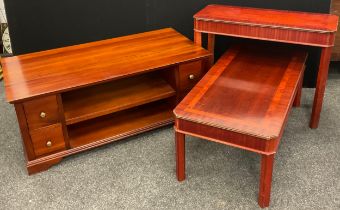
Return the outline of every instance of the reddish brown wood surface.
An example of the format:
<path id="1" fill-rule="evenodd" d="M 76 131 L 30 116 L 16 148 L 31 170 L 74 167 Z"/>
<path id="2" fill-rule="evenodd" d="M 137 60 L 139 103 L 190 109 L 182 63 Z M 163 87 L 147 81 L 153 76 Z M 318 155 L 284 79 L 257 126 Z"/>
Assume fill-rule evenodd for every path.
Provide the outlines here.
<path id="1" fill-rule="evenodd" d="M 297 12 L 291 11 L 273 10 L 254 8 L 237 7 L 222 5 L 209 5 L 194 16 L 195 20 L 194 25 L 195 44 L 202 45 L 202 33 L 215 34 L 261 40 L 289 43 L 312 46 L 316 46 L 324 48 L 331 48 L 334 44 L 338 23 L 338 17 L 334 15 Z M 321 64 L 318 73 L 318 79 L 312 115 L 310 123 L 310 128 L 317 128 L 319 123 L 320 116 L 325 88 L 324 89 L 325 82 L 324 78 L 327 78 L 329 62 L 328 56 L 331 52 L 331 49 L 323 49 L 323 54 L 320 61 Z M 213 48 L 208 50 L 213 53 Z"/>
<path id="2" fill-rule="evenodd" d="M 56 95 L 52 95 L 52 96 L 41 97 L 41 98 L 29 101 L 23 103 L 29 129 L 37 129 L 46 126 L 54 124 L 59 122 L 60 118 L 58 109 L 58 105 Z"/>
<path id="3" fill-rule="evenodd" d="M 298 30 L 311 31 L 323 33 L 324 32 L 333 32 L 337 31 L 337 25 L 338 17 L 334 15 L 300 12 L 292 11 L 276 10 L 255 8 L 220 5 L 209 5 L 194 16 L 196 20 L 219 21 L 228 22 L 241 25 L 257 25 L 263 27 L 268 27 L 289 29 Z"/>
<path id="4" fill-rule="evenodd" d="M 273 49 L 271 48 L 260 49 L 257 47 L 243 47 L 241 49 L 234 47 L 226 53 L 193 89 L 174 111 L 177 118 L 211 126 L 260 138 L 267 139 L 275 139 L 279 137 L 296 92 L 298 84 L 303 73 L 305 60 L 307 56 L 306 52 L 295 50 L 286 50 L 282 48 Z"/>
<path id="5" fill-rule="evenodd" d="M 262 208 L 269 207 L 270 201 L 271 190 L 272 178 L 274 159 L 274 154 L 270 155 L 261 155 L 261 165 L 260 180 L 259 195 L 258 202 L 260 207 Z"/>
<path id="6" fill-rule="evenodd" d="M 210 56 L 210 53 L 199 46 L 193 45 L 191 41 L 171 28 L 159 30 L 133 35 L 101 41 L 57 49 L 1 59 L 2 61 L 7 101 L 14 102 L 36 96 L 59 92 L 64 92 L 68 90 L 129 76 L 188 61 Z"/>
<path id="7" fill-rule="evenodd" d="M 202 60 L 200 60 L 198 61 L 192 62 L 179 65 L 179 86 L 181 91 L 187 91 L 189 90 L 201 79 L 205 72 L 204 64 Z"/>
<path id="8" fill-rule="evenodd" d="M 59 122 L 58 124 L 52 125 L 31 131 L 30 132 L 31 137 L 34 150 L 36 156 L 40 156 L 65 149 L 65 143 L 63 133 L 62 126 Z M 50 142 L 50 145 L 47 145 L 47 142 Z"/>
<path id="9" fill-rule="evenodd" d="M 144 75 L 125 79 L 107 84 L 98 85 L 83 89 L 73 91 L 63 94 L 63 100 L 66 120 L 66 124 L 74 124 L 86 120 L 116 112 L 137 106 L 173 96 L 176 94 L 175 90 L 166 82 L 160 77 L 156 75 Z"/>
<path id="10" fill-rule="evenodd" d="M 183 133 L 175 132 L 175 136 L 176 154 L 176 172 L 178 181 L 183 181 L 185 178 L 185 136 Z"/>
<path id="11" fill-rule="evenodd" d="M 328 76 L 329 67 L 332 49 L 333 48 L 323 48 L 321 54 L 321 56 L 317 81 L 313 104 L 312 115 L 310 123 L 310 127 L 314 129 L 318 127 L 319 124 L 321 111 L 322 109 L 324 94 L 326 87 Z"/>
<path id="12" fill-rule="evenodd" d="M 27 161 L 33 160 L 35 157 L 35 155 L 30 135 L 25 112 L 24 108 L 22 104 L 15 104 L 15 109 L 18 121 L 19 127 L 20 127 L 21 135 L 23 142 L 23 149 L 24 147 L 25 156 Z"/>
<path id="13" fill-rule="evenodd" d="M 258 204 L 263 208 L 269 206 L 274 156 L 277 150 L 293 103 L 299 96 L 307 53 L 298 49 L 277 47 L 256 46 L 235 46 L 228 50 L 174 110 L 176 118 L 175 130 L 176 134 L 176 164 L 177 178 L 180 182 L 185 179 L 185 135 L 189 135 L 215 142 L 236 147 L 261 154 L 262 158 L 261 165 L 261 171 Z"/>
<path id="14" fill-rule="evenodd" d="M 340 61 L 340 35 L 339 24 L 338 26 L 338 30 L 336 34 L 335 45 L 332 52 L 332 61 Z M 338 0 L 332 0 L 331 11 L 332 14 L 335 15 L 339 16 L 340 14 L 340 1 Z"/>
<path id="15" fill-rule="evenodd" d="M 78 147 L 98 141 L 112 141 L 122 139 L 122 137 L 130 136 L 134 134 L 138 134 L 142 131 L 151 130 L 146 128 L 151 128 L 160 127 L 156 125 L 163 125 L 173 121 L 172 110 L 174 106 L 166 100 L 161 100 L 163 101 L 156 102 L 124 111 L 76 124 L 68 126 L 70 144 L 72 148 Z"/>

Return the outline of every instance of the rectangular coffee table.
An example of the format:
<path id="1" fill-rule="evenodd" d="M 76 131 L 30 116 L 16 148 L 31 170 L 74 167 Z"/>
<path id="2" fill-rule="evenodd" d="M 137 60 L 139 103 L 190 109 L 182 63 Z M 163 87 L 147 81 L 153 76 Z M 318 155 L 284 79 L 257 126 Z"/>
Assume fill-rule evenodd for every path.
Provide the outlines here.
<path id="1" fill-rule="evenodd" d="M 272 173 L 274 157 L 284 130 L 293 103 L 299 101 L 302 80 L 307 53 L 297 49 L 293 49 L 252 46 L 235 46 L 228 50 L 174 110 L 175 116 L 177 171 L 177 177 L 179 181 L 185 180 L 185 135 L 189 135 L 258 153 L 262 155 L 259 201 L 261 207 L 269 206 Z"/>

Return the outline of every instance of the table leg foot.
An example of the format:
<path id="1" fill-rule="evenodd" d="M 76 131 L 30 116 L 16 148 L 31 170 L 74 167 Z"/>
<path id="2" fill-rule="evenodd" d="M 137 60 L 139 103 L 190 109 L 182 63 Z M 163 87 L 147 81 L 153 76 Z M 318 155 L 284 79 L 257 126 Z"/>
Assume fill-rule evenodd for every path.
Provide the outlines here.
<path id="1" fill-rule="evenodd" d="M 258 203 L 261 208 L 264 208 L 269 206 L 270 202 L 271 186 L 272 181 L 272 177 L 274 158 L 274 154 L 270 155 L 261 155 L 261 170 L 260 181 L 259 196 Z"/>
<path id="2" fill-rule="evenodd" d="M 54 158 L 54 159 L 38 162 L 31 161 L 27 163 L 27 170 L 29 175 L 35 174 L 40 172 L 48 170 L 48 169 L 54 165 L 58 164 L 62 159 L 63 158 Z M 35 163 L 32 163 L 33 162 Z"/>
<path id="3" fill-rule="evenodd" d="M 185 135 L 181 133 L 177 132 L 175 132 L 176 150 L 176 172 L 178 181 L 183 181 L 185 178 Z"/>

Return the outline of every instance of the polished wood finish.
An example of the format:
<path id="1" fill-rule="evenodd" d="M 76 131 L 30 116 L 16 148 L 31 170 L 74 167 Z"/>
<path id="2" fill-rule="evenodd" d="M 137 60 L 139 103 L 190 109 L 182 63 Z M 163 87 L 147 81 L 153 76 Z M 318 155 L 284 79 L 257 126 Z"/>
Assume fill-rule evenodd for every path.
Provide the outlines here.
<path id="1" fill-rule="evenodd" d="M 180 84 L 179 84 L 181 91 L 187 91 L 191 89 L 202 77 L 205 72 L 204 73 L 203 63 L 200 59 L 199 61 L 192 62 L 179 65 L 179 76 Z"/>
<path id="2" fill-rule="evenodd" d="M 269 207 L 270 202 L 271 188 L 272 178 L 274 159 L 274 154 L 270 155 L 261 155 L 261 163 L 260 182 L 260 186 L 258 202 L 261 208 Z"/>
<path id="3" fill-rule="evenodd" d="M 324 94 L 326 87 L 326 82 L 327 84 L 329 65 L 331 56 L 332 48 L 322 48 L 321 55 L 321 57 L 319 69 L 317 80 L 316 88 L 314 98 L 311 121 L 310 122 L 310 127 L 314 129 L 318 128 L 323 102 Z"/>
<path id="4" fill-rule="evenodd" d="M 115 114 L 109 115 L 92 120 L 70 126 L 68 126 L 70 142 L 71 148 L 82 146 L 96 141 L 108 139 L 112 140 L 112 141 L 121 139 L 121 137 L 126 135 L 130 133 L 138 134 L 140 129 L 144 131 L 146 127 L 151 127 L 155 128 L 159 126 L 156 125 L 162 125 L 166 122 L 173 122 L 173 117 L 172 110 L 174 106 L 169 103 L 165 101 L 161 101 L 150 104 L 142 106 Z"/>
<path id="5" fill-rule="evenodd" d="M 175 136 L 176 154 L 176 172 L 178 181 L 182 181 L 185 180 L 185 136 L 183 133 L 175 132 Z"/>
<path id="6" fill-rule="evenodd" d="M 301 90 L 301 86 L 307 53 L 301 50 L 290 48 L 258 46 L 235 46 L 227 51 L 175 109 L 174 113 L 176 117 L 175 121 L 177 178 L 180 182 L 185 179 L 185 135 L 189 135 L 215 142 L 243 149 L 261 154 L 262 158 L 259 197 L 259 205 L 264 208 L 269 206 L 274 153 L 276 153 L 286 125 L 289 113 Z"/>
<path id="7" fill-rule="evenodd" d="M 293 106 L 296 107 L 300 107 L 301 103 L 302 92 L 303 86 L 303 80 L 304 76 L 302 74 L 302 78 L 299 83 L 298 89 L 296 94 L 295 99 L 293 103 Z"/>
<path id="8" fill-rule="evenodd" d="M 110 81 L 163 68 L 169 66 L 206 57 L 210 55 L 208 52 L 199 46 L 194 46 L 190 40 L 177 32 L 174 29 L 169 28 L 160 30 L 122 37 L 62 48 L 6 58 L 1 60 L 3 66 L 7 100 L 13 102 L 36 96 L 67 91 L 73 89 Z"/>
<path id="9" fill-rule="evenodd" d="M 144 104 L 166 98 L 173 96 L 176 94 L 175 90 L 163 79 L 156 75 L 144 75 L 125 79 L 113 83 L 98 85 L 87 88 L 69 92 L 63 94 L 63 98 L 66 121 L 66 124 L 72 124 L 123 110 Z"/>
<path id="10" fill-rule="evenodd" d="M 64 135 L 63 134 L 62 126 L 59 122 L 58 124 L 48 126 L 43 128 L 37 129 L 30 131 L 30 135 L 31 137 L 34 150 L 36 156 L 40 156 L 48 154 L 65 149 Z"/>
<path id="11" fill-rule="evenodd" d="M 42 159 L 37 159 L 33 161 L 28 162 L 27 165 L 27 170 L 29 175 L 31 175 L 47 170 L 54 165 L 59 164 L 57 163 L 61 162 L 62 158 L 44 159 L 44 158 Z M 40 161 L 35 161 L 38 160 Z"/>
<path id="12" fill-rule="evenodd" d="M 335 41 L 335 45 L 332 51 L 331 61 L 340 61 L 340 34 L 339 36 L 340 30 L 337 31 Z M 332 0 L 331 11 L 332 14 L 335 15 L 340 16 L 340 1 L 338 0 Z M 339 29 L 339 26 L 338 24 L 338 29 Z"/>
<path id="13" fill-rule="evenodd" d="M 286 11 L 241 7 L 221 5 L 209 5 L 194 16 L 195 20 L 195 31 L 206 33 L 218 34 L 241 37 L 285 42 L 326 47 L 333 46 L 334 42 L 334 34 L 337 30 L 337 25 L 338 17 L 334 15 L 311 13 Z"/>
<path id="14" fill-rule="evenodd" d="M 335 39 L 335 32 L 337 31 L 338 17 L 334 15 L 298 12 L 266 9 L 252 8 L 221 5 L 209 5 L 194 15 L 194 19 L 195 43 L 202 45 L 202 33 L 222 35 L 245 38 L 297 44 L 304 45 L 322 47 L 323 51 L 320 62 L 321 63 L 318 74 L 318 80 L 317 84 L 313 110 L 310 125 L 311 128 L 317 128 L 319 121 L 324 92 L 325 79 L 328 75 L 329 55 Z M 208 51 L 213 52 L 212 46 Z M 211 42 L 208 36 L 208 43 Z"/>
<path id="15" fill-rule="evenodd" d="M 281 49 L 272 50 L 269 48 L 265 50 L 259 50 L 253 47 L 243 47 L 241 51 L 235 47 L 228 51 L 197 85 L 180 104 L 175 110 L 177 118 L 184 119 L 212 126 L 237 132 L 240 131 L 244 134 L 265 139 L 274 139 L 278 137 L 283 127 L 284 121 L 288 112 L 288 108 L 297 88 L 294 81 L 299 81 L 302 75 L 303 69 L 307 54 L 302 51 L 293 51 Z M 290 81 L 290 83 L 281 81 Z"/>
<path id="16" fill-rule="evenodd" d="M 21 136 L 23 140 L 24 154 L 25 152 L 26 161 L 32 160 L 35 159 L 35 155 L 32 144 L 28 126 L 25 112 L 24 108 L 22 104 L 14 104 L 18 122 L 20 128 Z"/>
<path id="17" fill-rule="evenodd" d="M 194 17 L 195 19 L 211 21 L 231 22 L 231 23 L 247 25 L 258 25 L 264 27 L 280 28 L 305 31 L 330 32 L 334 32 L 337 31 L 337 23 L 338 17 L 334 15 L 323 14 L 281 10 L 277 10 L 258 8 L 243 7 L 223 5 L 209 5 L 197 13 Z"/>
<path id="18" fill-rule="evenodd" d="M 23 104 L 25 111 L 29 128 L 30 129 L 35 129 L 54 124 L 60 121 L 59 116 L 58 105 L 56 95 L 51 95 L 53 96 L 48 96 L 44 97 L 34 100 L 28 101 L 24 103 Z"/>
<path id="19" fill-rule="evenodd" d="M 5 66 L 5 87 L 8 101 L 15 105 L 24 145 L 27 162 L 26 166 L 29 174 L 40 172 L 61 161 L 64 157 L 84 151 L 118 140 L 167 125 L 172 124 L 174 120 L 172 110 L 180 100 L 201 78 L 208 69 L 208 60 L 211 54 L 206 50 L 192 42 L 171 28 L 156 31 L 85 44 L 19 56 L 1 60 Z"/>

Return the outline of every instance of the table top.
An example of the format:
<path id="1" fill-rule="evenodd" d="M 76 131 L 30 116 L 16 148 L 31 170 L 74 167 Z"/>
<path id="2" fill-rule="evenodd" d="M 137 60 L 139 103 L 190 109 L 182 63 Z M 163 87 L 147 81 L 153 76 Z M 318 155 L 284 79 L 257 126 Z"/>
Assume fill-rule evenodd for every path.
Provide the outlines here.
<path id="1" fill-rule="evenodd" d="M 336 15 L 313 13 L 290 11 L 281 10 L 263 9 L 246 7 L 242 7 L 222 5 L 209 5 L 193 16 L 195 19 L 211 21 L 216 21 L 229 22 L 237 24 L 248 25 L 257 25 L 263 27 L 267 27 L 284 28 L 289 29 L 310 31 L 323 33 L 326 32 L 333 32 L 337 31 L 338 18 Z"/>
<path id="2" fill-rule="evenodd" d="M 193 42 L 173 29 L 165 29 L 127 36 L 56 49 L 0 59 L 3 66 L 6 96 L 9 102 L 16 102 L 38 96 L 65 91 L 121 78 L 188 61 L 210 56 L 209 52 L 201 47 L 193 44 Z"/>
<path id="3" fill-rule="evenodd" d="M 283 130 L 299 81 L 303 74 L 305 61 L 307 57 L 307 53 L 298 49 L 252 46 L 236 46 L 228 50 L 175 109 L 174 112 L 177 118 L 252 136 L 268 140 L 278 138 Z"/>

